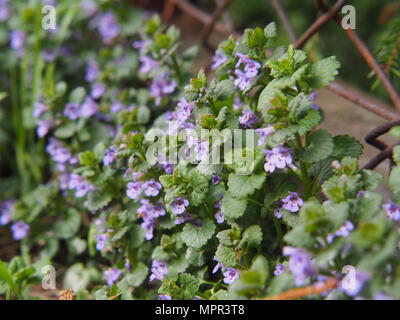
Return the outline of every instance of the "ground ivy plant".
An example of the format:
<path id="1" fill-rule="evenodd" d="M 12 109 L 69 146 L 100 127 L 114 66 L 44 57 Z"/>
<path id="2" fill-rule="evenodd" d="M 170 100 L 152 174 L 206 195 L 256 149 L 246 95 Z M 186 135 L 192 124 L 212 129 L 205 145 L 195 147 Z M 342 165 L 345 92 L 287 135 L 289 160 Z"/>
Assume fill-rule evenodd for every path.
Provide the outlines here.
<path id="1" fill-rule="evenodd" d="M 37 104 L 38 133 L 47 143 L 46 151 L 54 161 L 48 181 L 17 202 L 3 202 L 1 219 L 3 225 L 10 224 L 14 239 L 21 240 L 22 258 L 0 266 L 1 287 L 9 297 L 21 297 L 21 283 L 29 284 L 38 276 L 34 265 L 25 257 L 36 248 L 46 260 L 60 261 L 69 266 L 62 287 L 74 289 L 78 299 L 232 299 L 257 299 L 272 296 L 297 287 L 322 285 L 326 279 L 335 278 L 338 284 L 321 294 L 306 297 L 313 299 L 366 299 L 399 298 L 398 232 L 395 224 L 400 218 L 400 159 L 398 146 L 394 155 L 395 166 L 387 183 L 394 195 L 388 203 L 376 189 L 384 180 L 378 172 L 358 169 L 358 160 L 363 148 L 358 140 L 348 135 L 333 136 L 319 126 L 323 119 L 323 111 L 316 103 L 316 92 L 335 79 L 340 65 L 334 56 L 311 63 L 305 52 L 289 46 L 276 46 L 277 31 L 274 22 L 264 28 L 246 29 L 241 39 L 227 38 L 218 48 L 211 67 L 216 75 L 210 77 L 202 70 L 189 81 L 188 64 L 195 49 L 179 52 L 178 29 L 162 27 L 158 17 L 153 17 L 133 42 L 138 79 L 123 84 L 109 61 L 118 51 L 88 61 L 85 82 L 71 91 L 54 83 L 55 90 Z M 51 121 L 52 125 L 44 129 L 40 121 Z"/>

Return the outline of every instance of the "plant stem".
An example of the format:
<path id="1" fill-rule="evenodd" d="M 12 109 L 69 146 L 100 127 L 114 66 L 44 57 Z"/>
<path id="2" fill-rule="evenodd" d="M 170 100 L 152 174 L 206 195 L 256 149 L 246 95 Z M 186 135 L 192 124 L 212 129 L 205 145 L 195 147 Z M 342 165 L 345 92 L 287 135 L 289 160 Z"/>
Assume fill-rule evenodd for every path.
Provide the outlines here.
<path id="1" fill-rule="evenodd" d="M 171 56 L 172 60 L 172 65 L 174 70 L 176 74 L 176 76 L 178 79 L 179 83 L 182 83 L 183 80 L 180 68 L 177 61 L 176 56 L 174 54 Z"/>
<path id="2" fill-rule="evenodd" d="M 304 162 L 300 161 L 301 178 L 305 188 L 305 197 L 308 198 L 311 196 L 310 177 L 309 179 L 308 170 L 306 165 Z M 303 147 L 300 135 L 297 133 L 295 134 L 296 142 L 299 149 L 303 148 Z"/>
<path id="3" fill-rule="evenodd" d="M 275 229 L 280 246 L 283 247 L 284 245 L 283 239 L 283 235 L 280 222 L 278 220 L 275 216 L 273 212 L 272 213 L 272 217 L 274 224 Z"/>

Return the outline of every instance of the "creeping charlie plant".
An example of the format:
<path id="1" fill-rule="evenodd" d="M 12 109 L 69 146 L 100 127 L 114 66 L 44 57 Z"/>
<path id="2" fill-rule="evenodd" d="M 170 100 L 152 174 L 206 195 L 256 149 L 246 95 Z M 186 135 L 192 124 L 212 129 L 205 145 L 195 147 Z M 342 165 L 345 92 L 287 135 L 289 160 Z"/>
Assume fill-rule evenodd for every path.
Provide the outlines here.
<path id="1" fill-rule="evenodd" d="M 193 78 L 188 71 L 196 49 L 181 50 L 178 29 L 163 27 L 157 15 L 138 25 L 132 32 L 127 17 L 86 5 L 78 17 L 95 31 L 102 48 L 99 52 L 89 52 L 81 66 L 83 78 L 76 80 L 77 87 L 73 88 L 51 76 L 55 71 L 61 80 L 63 71 L 45 64 L 47 85 L 34 102 L 33 118 L 40 143 L 44 144 L 51 161 L 46 179 L 16 200 L 2 202 L 0 225 L 10 226 L 14 238 L 20 241 L 25 256 L 0 264 L 0 288 L 10 297 L 21 298 L 28 296 L 26 287 L 36 281 L 42 267 L 62 257 L 68 268 L 63 279 L 63 289 L 74 289 L 77 299 L 212 299 L 254 299 L 272 296 L 293 288 L 311 285 L 317 286 L 332 278 L 337 279 L 337 286 L 309 299 L 359 299 L 400 298 L 400 268 L 398 254 L 399 236 L 395 224 L 400 217 L 400 148 L 396 148 L 389 186 L 394 196 L 387 204 L 376 189 L 382 181 L 381 175 L 371 170 L 359 170 L 357 161 L 363 149 L 359 141 L 348 135 L 332 136 L 328 131 L 318 128 L 323 119 L 323 111 L 316 103 L 316 92 L 335 79 L 340 65 L 335 56 L 311 62 L 305 52 L 289 46 L 276 46 L 277 26 L 272 22 L 264 28 L 247 29 L 240 39 L 229 38 L 220 44 L 211 64 L 216 76 L 210 77 L 202 70 Z M 27 59 L 24 31 L 11 34 L 11 49 L 16 59 Z M 41 253 L 36 263 L 29 259 L 29 248 Z M 342 272 L 344 265 L 353 270 L 351 277 Z"/>

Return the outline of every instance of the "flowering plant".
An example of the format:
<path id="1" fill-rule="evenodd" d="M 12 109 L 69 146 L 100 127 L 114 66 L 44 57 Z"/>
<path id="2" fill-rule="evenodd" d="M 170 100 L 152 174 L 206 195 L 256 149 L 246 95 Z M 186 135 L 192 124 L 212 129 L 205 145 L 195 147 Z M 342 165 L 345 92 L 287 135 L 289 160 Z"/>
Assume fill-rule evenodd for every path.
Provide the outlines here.
<path id="1" fill-rule="evenodd" d="M 331 82 L 338 73 L 339 62 L 333 57 L 310 63 L 305 52 L 290 47 L 274 47 L 277 33 L 275 24 L 246 30 L 240 39 L 229 38 L 220 45 L 213 60 L 214 77 L 209 79 L 203 69 L 189 81 L 188 67 L 194 48 L 180 54 L 177 28 L 163 28 L 158 17 L 147 20 L 144 30 L 133 35 L 133 48 L 124 67 L 118 68 L 118 60 L 127 53 L 115 48 L 88 60 L 84 83 L 67 93 L 66 88 L 49 80 L 51 91 L 45 92 L 34 108 L 38 137 L 47 141 L 46 150 L 52 160 L 49 180 L 15 202 L 2 202 L 1 225 L 10 224 L 14 239 L 21 240 L 22 256 L 0 265 L 1 288 L 20 297 L 22 285 L 37 281 L 37 267 L 64 256 L 63 262 L 70 266 L 64 277 L 63 287 L 74 289 L 78 299 L 106 299 L 117 296 L 121 299 L 244 299 L 271 296 L 292 288 L 307 285 L 320 286 L 328 279 L 335 278 L 335 286 L 322 293 L 327 299 L 398 297 L 399 267 L 396 256 L 399 237 L 394 222 L 400 219 L 400 159 L 398 146 L 394 157 L 397 164 L 390 175 L 389 186 L 393 192 L 393 201 L 386 203 L 376 189 L 382 181 L 381 175 L 371 170 L 358 170 L 357 158 L 362 154 L 362 145 L 355 138 L 345 135 L 333 136 L 319 126 L 323 118 L 323 110 L 315 103 L 316 91 Z M 119 23 L 107 12 L 93 19 L 106 46 L 120 34 Z M 28 252 L 38 248 L 40 258 L 32 264 Z M 355 269 L 355 273 L 346 275 L 341 272 L 345 266 Z M 132 72 L 138 72 L 137 79 L 131 79 Z"/>

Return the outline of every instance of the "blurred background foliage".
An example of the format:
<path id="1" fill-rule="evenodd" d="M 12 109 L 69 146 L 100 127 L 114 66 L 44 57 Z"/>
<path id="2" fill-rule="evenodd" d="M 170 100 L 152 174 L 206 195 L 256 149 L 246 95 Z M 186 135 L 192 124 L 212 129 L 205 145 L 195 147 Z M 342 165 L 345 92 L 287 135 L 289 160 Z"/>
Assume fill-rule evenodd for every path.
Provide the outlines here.
<path id="1" fill-rule="evenodd" d="M 350 0 L 346 2 L 356 8 L 356 30 L 381 63 L 385 65 L 388 59 L 399 60 L 400 54 L 400 6 L 400 1 L 394 0 Z M 384 89 L 376 83 L 371 71 L 354 46 L 339 25 L 332 21 L 323 27 L 318 34 L 309 41 L 305 48 L 314 59 L 332 55 L 336 55 L 342 65 L 340 73 L 341 78 L 357 87 L 367 91 L 374 90 L 374 94 L 388 101 L 388 97 Z M 276 21 L 280 27 L 279 43 L 284 44 L 291 40 L 281 24 L 274 9 L 269 0 L 233 0 L 229 8 L 230 15 L 236 29 L 241 30 L 248 27 L 264 26 L 271 21 Z M 298 37 L 318 18 L 319 13 L 313 0 L 281 0 L 281 4 L 285 9 Z M 191 2 L 211 12 L 215 9 L 216 0 L 192 0 Z M 400 89 L 399 65 L 392 64 L 390 75 L 396 87 Z M 333 5 L 335 1 L 328 1 L 329 5 Z M 391 55 L 396 59 L 390 58 Z"/>

